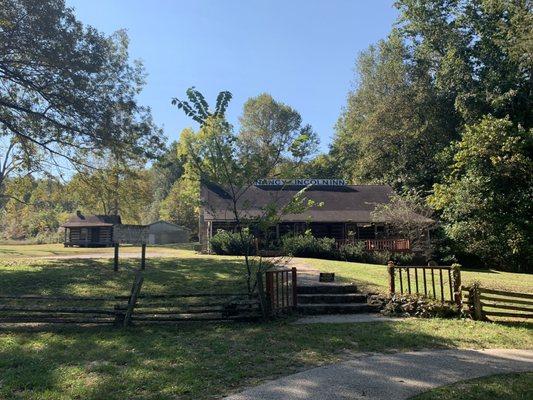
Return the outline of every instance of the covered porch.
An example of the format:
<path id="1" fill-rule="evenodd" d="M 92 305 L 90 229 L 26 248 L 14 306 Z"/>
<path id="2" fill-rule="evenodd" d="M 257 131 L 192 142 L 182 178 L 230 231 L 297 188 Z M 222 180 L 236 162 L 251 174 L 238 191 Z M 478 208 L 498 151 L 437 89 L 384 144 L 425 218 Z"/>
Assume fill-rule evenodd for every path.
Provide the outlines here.
<path id="1" fill-rule="evenodd" d="M 321 238 L 326 237 L 335 239 L 338 246 L 361 241 L 364 242 L 366 251 L 380 251 L 407 252 L 411 251 L 410 240 L 403 238 L 399 238 L 387 224 L 342 222 L 282 222 L 270 228 L 267 233 L 258 229 L 253 234 L 263 241 L 267 241 L 271 243 L 280 244 L 282 236 L 305 234 L 309 229 L 314 237 Z M 226 221 L 208 221 L 208 241 L 220 229 L 228 231 L 235 231 L 236 227 L 234 222 Z"/>

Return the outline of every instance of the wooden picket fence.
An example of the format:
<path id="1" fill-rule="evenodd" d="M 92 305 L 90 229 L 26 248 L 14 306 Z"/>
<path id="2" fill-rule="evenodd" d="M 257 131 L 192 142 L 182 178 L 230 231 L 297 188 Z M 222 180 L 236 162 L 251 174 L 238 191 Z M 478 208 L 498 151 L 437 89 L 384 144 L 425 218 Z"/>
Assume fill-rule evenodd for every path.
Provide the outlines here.
<path id="1" fill-rule="evenodd" d="M 297 272 L 296 268 L 288 269 L 280 269 L 268 270 L 263 273 L 258 271 L 257 278 L 257 285 L 263 317 L 272 317 L 280 314 L 294 311 L 297 307 Z"/>
<path id="2" fill-rule="evenodd" d="M 141 291 L 144 279 L 140 270 L 136 275 L 129 295 L 123 295 L 107 297 L 42 296 L 31 295 L 27 296 L 0 296 L 0 323 L 57 323 L 92 324 L 113 324 L 119 326 L 128 326 L 141 323 L 170 323 L 188 321 L 249 320 L 258 318 L 262 315 L 258 296 L 250 296 L 245 293 L 203 293 L 144 295 Z"/>
<path id="3" fill-rule="evenodd" d="M 483 288 L 476 284 L 470 286 L 461 288 L 465 297 L 463 301 L 467 311 L 474 320 L 490 320 L 490 317 L 529 319 L 533 318 L 533 294 Z"/>
<path id="4" fill-rule="evenodd" d="M 419 294 L 431 298 L 443 301 L 455 303 L 459 306 L 461 305 L 461 276 L 459 267 L 447 266 L 399 266 L 390 261 L 387 266 L 389 279 L 389 292 L 390 296 L 397 294 Z"/>

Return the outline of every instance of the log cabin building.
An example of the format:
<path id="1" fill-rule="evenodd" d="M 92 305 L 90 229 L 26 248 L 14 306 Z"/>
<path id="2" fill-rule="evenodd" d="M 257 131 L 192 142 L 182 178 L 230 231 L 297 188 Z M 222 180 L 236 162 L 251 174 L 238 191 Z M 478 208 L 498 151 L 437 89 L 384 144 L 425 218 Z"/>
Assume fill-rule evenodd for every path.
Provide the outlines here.
<path id="1" fill-rule="evenodd" d="M 84 247 L 104 247 L 113 246 L 113 230 L 115 226 L 121 224 L 121 218 L 117 215 L 90 215 L 84 216 L 81 212 L 77 211 L 75 215 L 69 218 L 69 220 L 61 226 L 64 230 L 64 245 L 67 247 L 75 246 Z"/>
<path id="2" fill-rule="evenodd" d="M 309 228 L 315 237 L 326 237 L 333 238 L 340 244 L 357 240 L 364 241 L 367 251 L 384 250 L 400 252 L 408 252 L 412 250 L 408 239 L 397 235 L 385 221 L 378 221 L 371 215 L 378 204 L 387 204 L 394 192 L 389 185 L 347 185 L 342 179 L 304 179 L 288 180 L 264 179 L 240 193 L 237 205 L 240 216 L 250 220 L 260 217 L 269 204 L 274 204 L 279 208 L 286 204 L 306 186 L 305 198 L 314 201 L 315 205 L 300 213 L 282 215 L 280 222 L 268 232 L 269 240 L 279 241 L 284 235 L 305 233 Z M 232 211 L 232 198 L 224 188 L 210 184 L 201 184 L 201 206 L 199 222 L 199 237 L 202 250 L 210 252 L 209 243 L 211 238 L 219 229 L 228 230 L 235 230 L 235 217 Z M 413 218 L 426 218 L 414 214 Z M 254 232 L 258 237 L 262 233 Z"/>

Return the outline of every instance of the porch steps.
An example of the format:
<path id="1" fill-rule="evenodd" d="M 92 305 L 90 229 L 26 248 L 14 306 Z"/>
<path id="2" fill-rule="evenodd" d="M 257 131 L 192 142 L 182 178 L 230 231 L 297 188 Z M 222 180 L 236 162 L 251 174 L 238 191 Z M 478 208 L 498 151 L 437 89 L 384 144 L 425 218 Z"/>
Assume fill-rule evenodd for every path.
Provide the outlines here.
<path id="1" fill-rule="evenodd" d="M 379 307 L 369 304 L 367 294 L 359 293 L 356 286 L 352 284 L 322 283 L 323 284 L 306 285 L 298 286 L 297 290 L 298 306 L 298 311 L 303 314 L 315 315 L 322 314 L 347 314 L 360 313 L 379 312 Z"/>

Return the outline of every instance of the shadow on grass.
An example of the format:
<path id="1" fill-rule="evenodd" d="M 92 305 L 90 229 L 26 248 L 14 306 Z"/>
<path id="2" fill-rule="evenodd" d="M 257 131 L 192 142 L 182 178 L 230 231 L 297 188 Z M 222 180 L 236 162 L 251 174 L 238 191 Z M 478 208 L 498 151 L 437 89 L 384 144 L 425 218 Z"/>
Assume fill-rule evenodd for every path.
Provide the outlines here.
<path id="1" fill-rule="evenodd" d="M 87 295 L 110 296 L 128 294 L 133 280 L 133 272 L 139 268 L 139 260 L 131 259 L 122 260 L 119 271 L 114 273 L 112 259 L 57 259 L 25 264 L 21 262 L 13 265 L 5 264 L 0 265 L 0 276 L 2 283 L 0 287 L 0 295 L 19 295 L 26 294 L 63 296 L 74 295 Z M 241 291 L 245 286 L 244 266 L 239 260 L 204 258 L 199 257 L 186 259 L 170 258 L 159 258 L 150 259 L 144 272 L 145 281 L 142 292 L 155 294 L 180 292 L 191 293 L 204 291 L 213 292 L 224 292 Z"/>
<path id="2" fill-rule="evenodd" d="M 320 324 L 306 326 L 305 330 L 298 326 L 281 321 L 268 323 L 242 323 L 208 324 L 191 323 L 169 326 L 137 326 L 125 330 L 109 327 L 52 327 L 33 329 L 16 328 L 0 332 L 8 340 L 0 343 L 0 369 L 3 373 L 0 397 L 10 399 L 22 395 L 27 398 L 39 398 L 45 393 L 52 398 L 119 399 L 128 398 L 153 399 L 200 399 L 228 393 L 263 380 L 293 373 L 312 366 L 337 361 L 342 354 L 363 351 L 385 351 L 434 347 L 447 348 L 457 347 L 455 340 L 446 340 L 429 333 L 416 333 L 400 329 L 396 323 L 369 323 L 356 326 L 345 324 L 332 325 Z"/>

